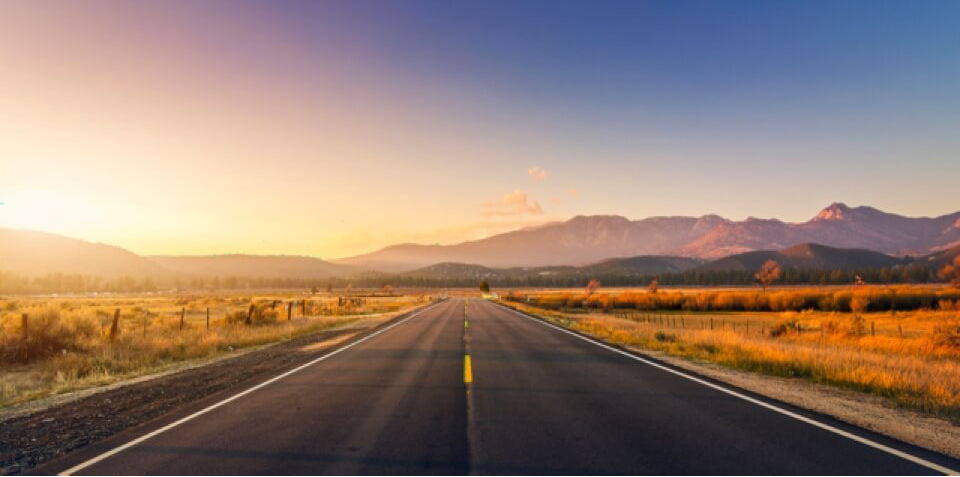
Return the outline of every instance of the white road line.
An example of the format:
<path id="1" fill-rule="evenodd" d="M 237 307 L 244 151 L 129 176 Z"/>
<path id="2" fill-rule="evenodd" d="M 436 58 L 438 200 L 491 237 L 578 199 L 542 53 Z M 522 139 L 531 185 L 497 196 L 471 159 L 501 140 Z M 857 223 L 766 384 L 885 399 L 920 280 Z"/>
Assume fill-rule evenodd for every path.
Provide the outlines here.
<path id="1" fill-rule="evenodd" d="M 714 389 L 757 405 L 790 417 L 876 449 L 904 459 L 919 465 L 947 475 L 960 475 L 960 472 L 937 464 L 899 450 L 804 416 L 707 381 L 616 348 L 606 344 L 512 309 L 503 305 L 499 305 L 504 309 L 518 315 L 614 352 Z"/>
<path id="2" fill-rule="evenodd" d="M 160 434 L 198 417 L 275 382 L 353 347 L 406 322 L 411 319 L 435 307 L 438 304 L 433 304 L 391 325 L 350 344 L 313 360 L 223 400 L 133 440 L 68 469 L 58 475 L 72 475 L 82 470 Z"/>

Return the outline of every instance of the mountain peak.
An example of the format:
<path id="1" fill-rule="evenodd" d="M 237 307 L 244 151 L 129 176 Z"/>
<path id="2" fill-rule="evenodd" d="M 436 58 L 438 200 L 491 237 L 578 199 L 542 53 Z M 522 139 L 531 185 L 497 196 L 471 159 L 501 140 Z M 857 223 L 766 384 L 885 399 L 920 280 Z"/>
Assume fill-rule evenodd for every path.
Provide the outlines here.
<path id="1" fill-rule="evenodd" d="M 852 209 L 842 202 L 835 202 L 822 210 L 811 220 L 816 221 L 839 221 L 848 220 Z"/>

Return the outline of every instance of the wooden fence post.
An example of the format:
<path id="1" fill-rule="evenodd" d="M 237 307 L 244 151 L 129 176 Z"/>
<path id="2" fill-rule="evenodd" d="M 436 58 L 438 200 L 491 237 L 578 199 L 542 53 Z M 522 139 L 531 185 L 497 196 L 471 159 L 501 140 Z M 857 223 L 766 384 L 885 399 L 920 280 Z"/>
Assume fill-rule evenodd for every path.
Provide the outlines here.
<path id="1" fill-rule="evenodd" d="M 206 309 L 206 329 L 209 329 L 210 323 L 210 309 L 208 306 Z"/>
<path id="2" fill-rule="evenodd" d="M 307 301 L 305 298 L 301 303 L 301 311 L 302 317 L 306 317 L 307 315 Z"/>
<path id="3" fill-rule="evenodd" d="M 29 347 L 28 343 L 29 337 L 29 315 L 26 313 L 22 313 L 21 317 L 22 321 L 22 338 L 23 340 L 22 345 L 24 363 L 29 360 Z"/>
<path id="4" fill-rule="evenodd" d="M 714 325 L 713 318 L 712 316 L 709 318 L 710 330 L 712 330 L 714 329 Z"/>
<path id="5" fill-rule="evenodd" d="M 898 330 L 899 336 L 902 340 L 903 337 L 902 326 L 899 322 L 898 325 Z"/>
<path id="6" fill-rule="evenodd" d="M 292 317 L 293 302 L 291 301 L 292 302 L 288 302 L 287 311 L 287 320 L 290 321 Z"/>
<path id="7" fill-rule="evenodd" d="M 251 325 L 252 323 L 252 317 L 255 307 L 252 303 L 249 308 L 247 317 L 245 321 L 246 326 L 247 325 Z"/>
<path id="8" fill-rule="evenodd" d="M 873 321 L 871 321 L 871 335 L 875 337 L 875 322 Z"/>
<path id="9" fill-rule="evenodd" d="M 109 338 L 111 342 L 115 340 L 116 337 L 119 332 L 119 324 L 120 310 L 118 307 L 115 311 L 113 320 L 112 325 L 110 330 L 110 334 Z"/>
<path id="10" fill-rule="evenodd" d="M 183 307 L 181 311 L 180 317 L 179 330 L 180 331 L 182 331 L 184 326 L 185 311 L 185 307 Z"/>

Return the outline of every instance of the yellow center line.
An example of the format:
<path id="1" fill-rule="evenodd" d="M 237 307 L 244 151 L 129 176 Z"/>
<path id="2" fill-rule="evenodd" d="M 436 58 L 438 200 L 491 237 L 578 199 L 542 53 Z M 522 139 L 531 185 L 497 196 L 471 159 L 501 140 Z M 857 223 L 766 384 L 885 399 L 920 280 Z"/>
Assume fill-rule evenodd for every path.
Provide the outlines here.
<path id="1" fill-rule="evenodd" d="M 470 384 L 468 383 L 472 383 L 472 377 L 471 356 L 468 354 L 466 354 L 464 364 L 464 382 Z"/>
<path id="2" fill-rule="evenodd" d="M 469 323 L 468 320 L 464 320 L 464 324 L 465 328 L 468 328 L 469 327 Z"/>

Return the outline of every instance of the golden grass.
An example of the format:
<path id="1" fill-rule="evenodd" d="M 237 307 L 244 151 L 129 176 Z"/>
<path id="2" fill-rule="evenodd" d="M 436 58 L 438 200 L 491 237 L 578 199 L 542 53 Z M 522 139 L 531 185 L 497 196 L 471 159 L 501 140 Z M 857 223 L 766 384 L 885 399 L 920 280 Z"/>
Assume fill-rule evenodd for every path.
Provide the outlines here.
<path id="1" fill-rule="evenodd" d="M 279 341 L 359 321 L 374 314 L 398 312 L 426 302 L 428 297 L 412 296 L 362 297 L 356 301 L 339 299 L 335 296 L 320 297 L 289 294 L 259 296 L 241 295 L 203 295 L 96 298 L 30 298 L 0 301 L 0 407 L 151 373 L 185 362 Z M 246 316 L 252 303 L 257 309 L 254 325 L 247 325 L 231 317 Z M 114 311 L 120 309 L 119 331 L 111 337 Z M 28 338 L 24 339 L 21 315 L 28 314 Z M 286 303 L 297 302 L 293 309 L 288 321 Z M 307 298 L 306 316 L 298 302 Z M 209 328 L 207 322 L 207 308 L 211 310 Z M 184 318 L 181 330 L 181 311 Z"/>
<path id="2" fill-rule="evenodd" d="M 643 289 L 627 289 L 605 290 L 590 294 L 580 291 L 510 291 L 505 298 L 512 301 L 520 300 L 548 309 L 607 309 L 714 311 L 794 311 L 811 310 L 848 312 L 857 309 L 864 311 L 910 310 L 935 308 L 941 303 L 960 301 L 960 289 L 954 287 L 936 286 L 914 286 L 910 285 L 842 287 L 804 287 L 772 288 L 765 292 L 755 288 L 725 289 L 673 289 L 650 293 Z"/>
<path id="3" fill-rule="evenodd" d="M 960 335 L 960 320 L 954 310 L 923 310 L 858 314 L 833 312 L 742 312 L 706 313 L 689 311 L 653 312 L 615 310 L 572 313 L 536 307 L 516 302 L 503 302 L 509 306 L 537 315 L 557 324 L 615 344 L 660 351 L 671 355 L 769 375 L 800 378 L 884 397 L 901 406 L 960 422 L 960 347 L 944 341 L 944 337 Z"/>

